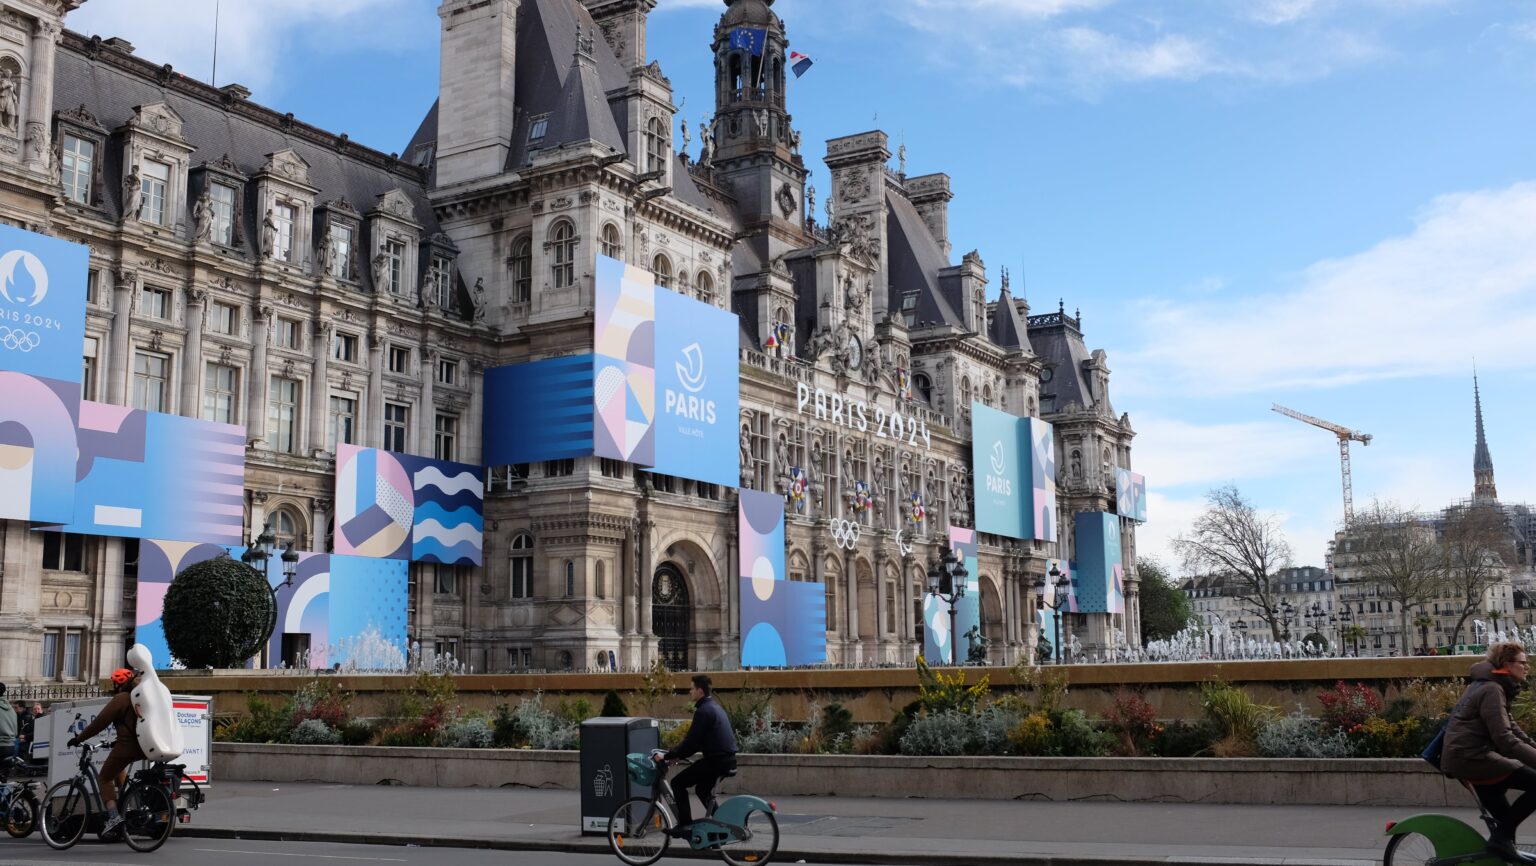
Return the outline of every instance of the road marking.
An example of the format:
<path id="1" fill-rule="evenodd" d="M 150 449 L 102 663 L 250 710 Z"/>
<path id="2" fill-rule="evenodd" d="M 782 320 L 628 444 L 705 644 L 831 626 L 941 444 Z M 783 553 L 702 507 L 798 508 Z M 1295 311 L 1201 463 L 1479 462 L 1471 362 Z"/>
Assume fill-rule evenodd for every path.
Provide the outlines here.
<path id="1" fill-rule="evenodd" d="M 228 849 L 194 849 L 195 851 L 209 853 L 226 853 L 265 856 L 281 856 L 320 859 L 332 859 L 377 862 L 411 862 L 405 859 L 399 858 L 356 857 L 350 856 L 303 854 L 299 853 L 265 852 Z"/>

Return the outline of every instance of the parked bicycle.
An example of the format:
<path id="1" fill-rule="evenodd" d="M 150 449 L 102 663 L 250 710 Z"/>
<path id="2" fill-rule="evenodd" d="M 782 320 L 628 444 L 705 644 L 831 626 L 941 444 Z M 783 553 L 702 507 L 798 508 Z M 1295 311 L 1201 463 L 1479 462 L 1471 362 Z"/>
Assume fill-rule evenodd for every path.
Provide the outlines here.
<path id="1" fill-rule="evenodd" d="M 1487 840 L 1478 830 L 1457 818 L 1440 814 L 1419 814 L 1398 822 L 1389 823 L 1385 829 L 1389 839 L 1384 852 L 1383 866 L 1500 866 L 1513 862 L 1487 848 Z M 1478 803 L 1481 819 L 1492 828 L 1493 818 L 1473 795 Z M 1470 793 L 1472 788 L 1463 781 L 1463 785 Z"/>
<path id="2" fill-rule="evenodd" d="M 187 809 L 197 809 L 203 801 L 200 787 L 184 773 L 185 765 L 156 763 L 134 773 L 122 791 L 118 806 L 123 822 L 107 835 L 101 832 L 106 819 L 95 766 L 90 756 L 99 746 L 82 743 L 77 774 L 72 779 L 56 784 L 47 792 L 41 812 L 41 831 L 46 844 L 57 850 L 65 850 L 78 843 L 86 832 L 94 832 L 105 842 L 120 838 L 136 851 L 149 852 L 158 849 L 170 836 L 176 822 L 185 819 Z M 190 791 L 181 791 L 184 782 L 191 785 Z"/>
<path id="3" fill-rule="evenodd" d="M 667 779 L 669 765 L 688 761 L 658 762 L 650 754 L 629 754 L 626 759 L 628 775 L 634 784 L 652 788 L 650 797 L 633 797 L 621 803 L 608 822 L 608 839 L 615 856 L 630 866 L 649 866 L 665 854 L 673 838 L 668 832 L 675 827 L 675 796 Z M 725 861 L 733 866 L 762 866 L 769 863 L 778 847 L 779 833 L 774 804 L 752 795 L 739 795 L 718 800 L 707 816 L 689 824 L 685 838 L 694 851 L 717 850 Z"/>
<path id="4" fill-rule="evenodd" d="M 26 838 L 36 827 L 39 814 L 39 803 L 34 789 L 35 781 L 18 781 L 10 779 L 11 774 L 25 772 L 29 767 L 21 758 L 7 756 L 0 764 L 0 817 L 8 834 L 15 838 Z"/>

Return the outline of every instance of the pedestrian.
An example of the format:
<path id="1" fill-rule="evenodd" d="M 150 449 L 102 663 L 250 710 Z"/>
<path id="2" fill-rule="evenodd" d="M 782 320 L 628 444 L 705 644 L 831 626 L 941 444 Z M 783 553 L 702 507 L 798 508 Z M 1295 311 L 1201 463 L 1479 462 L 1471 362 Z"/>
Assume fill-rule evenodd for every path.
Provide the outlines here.
<path id="1" fill-rule="evenodd" d="M 1536 863 L 1536 856 L 1523 854 L 1515 846 L 1518 825 L 1536 810 L 1536 743 L 1511 717 L 1509 707 L 1531 673 L 1526 649 L 1516 642 L 1497 643 L 1489 647 L 1486 659 L 1471 668 L 1472 681 L 1447 722 L 1440 768 L 1445 775 L 1467 782 L 1492 819 L 1487 848 L 1513 863 Z M 1511 803 L 1507 796 L 1512 790 L 1520 795 Z"/>
<path id="2" fill-rule="evenodd" d="M 18 719 L 14 708 L 8 700 L 0 700 L 0 755 L 11 755 L 18 754 L 17 742 L 18 728 Z M 6 687 L 4 683 L 0 683 L 0 699 L 6 694 Z"/>
<path id="3" fill-rule="evenodd" d="M 30 758 L 32 747 L 35 737 L 35 717 L 31 709 L 22 701 L 16 701 L 14 706 L 18 722 L 18 729 L 15 752 L 17 757 Z"/>

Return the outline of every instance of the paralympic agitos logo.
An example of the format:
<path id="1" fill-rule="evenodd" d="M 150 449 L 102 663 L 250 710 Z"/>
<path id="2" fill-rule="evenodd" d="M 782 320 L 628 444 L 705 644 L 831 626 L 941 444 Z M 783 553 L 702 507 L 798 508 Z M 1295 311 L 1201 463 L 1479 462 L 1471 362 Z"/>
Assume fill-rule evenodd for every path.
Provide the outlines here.
<path id="1" fill-rule="evenodd" d="M 700 423 L 712 425 L 716 423 L 716 402 L 697 396 L 708 385 L 701 345 L 696 342 L 682 349 L 682 360 L 675 363 L 675 368 L 680 384 L 688 393 L 681 393 L 670 388 L 665 391 L 665 408 L 667 413 Z"/>

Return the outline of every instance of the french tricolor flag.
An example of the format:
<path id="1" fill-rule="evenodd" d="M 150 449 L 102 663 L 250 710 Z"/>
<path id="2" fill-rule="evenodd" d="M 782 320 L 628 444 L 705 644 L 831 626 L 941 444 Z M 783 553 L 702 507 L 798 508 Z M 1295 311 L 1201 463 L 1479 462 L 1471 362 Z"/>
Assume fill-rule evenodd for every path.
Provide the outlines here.
<path id="1" fill-rule="evenodd" d="M 806 55 L 791 50 L 790 57 L 793 71 L 797 79 L 801 77 L 810 69 L 813 64 L 813 60 Z"/>

